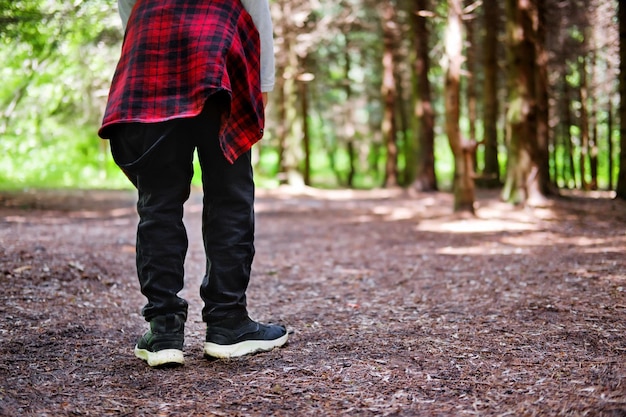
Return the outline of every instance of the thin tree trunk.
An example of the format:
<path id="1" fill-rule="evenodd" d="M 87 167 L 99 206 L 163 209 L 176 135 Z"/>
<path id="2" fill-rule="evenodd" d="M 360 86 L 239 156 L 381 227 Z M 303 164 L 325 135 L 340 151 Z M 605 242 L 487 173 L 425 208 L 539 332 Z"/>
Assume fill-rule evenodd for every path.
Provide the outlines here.
<path id="1" fill-rule="evenodd" d="M 543 146 L 538 140 L 537 117 L 536 77 L 538 72 L 536 59 L 537 47 L 536 42 L 537 10 L 533 2 L 525 0 L 507 0 L 508 79 L 509 83 L 509 108 L 507 114 L 507 128 L 509 132 L 509 153 L 506 182 L 501 196 L 504 200 L 515 204 L 538 203 L 543 202 L 543 192 L 542 188 L 544 171 Z"/>
<path id="2" fill-rule="evenodd" d="M 620 147 L 619 170 L 616 192 L 616 196 L 621 199 L 626 200 L 626 6 L 622 0 L 618 4 L 619 33 L 620 43 L 620 67 L 619 83 L 620 105 L 619 111 L 620 117 Z"/>
<path id="3" fill-rule="evenodd" d="M 598 190 L 598 154 L 599 152 L 597 142 L 598 144 L 598 130 L 596 114 L 596 107 L 597 101 L 593 98 L 590 103 L 590 133 L 589 152 L 590 174 L 590 182 L 589 186 L 591 190 Z"/>
<path id="4" fill-rule="evenodd" d="M 578 188 L 578 183 L 576 173 L 574 158 L 574 147 L 573 138 L 571 132 L 572 122 L 573 124 L 571 97 L 572 92 L 566 79 L 564 81 L 563 103 L 564 121 L 564 134 L 565 132 L 564 142 L 565 148 L 564 153 L 564 157 L 568 159 L 566 161 L 567 170 L 565 171 L 567 174 L 567 184 L 568 188 Z"/>
<path id="5" fill-rule="evenodd" d="M 484 0 L 484 24 L 485 32 L 483 48 L 484 52 L 484 77 L 483 96 L 484 114 L 483 118 L 484 132 L 484 167 L 483 172 L 485 186 L 495 187 L 500 185 L 500 170 L 498 156 L 498 128 L 497 130 L 499 108 L 498 91 L 498 61 L 497 57 L 500 10 L 500 0 Z"/>
<path id="6" fill-rule="evenodd" d="M 608 100 L 607 119 L 607 126 L 608 134 L 607 132 L 608 151 L 608 189 L 613 191 L 614 187 L 614 155 L 613 132 L 613 106 L 612 99 L 610 96 Z"/>
<path id="7" fill-rule="evenodd" d="M 446 131 L 455 161 L 455 168 L 453 189 L 454 195 L 454 211 L 460 211 L 474 213 L 475 190 L 474 183 L 474 155 L 476 147 L 469 140 L 465 140 L 461 137 L 459 124 L 460 114 L 460 89 L 461 67 L 463 59 L 462 52 L 463 39 L 461 18 L 462 8 L 461 0 L 448 0 L 448 18 L 445 39 L 446 68 L 445 83 L 445 89 Z"/>
<path id="8" fill-rule="evenodd" d="M 304 158 L 303 180 L 305 185 L 310 186 L 311 184 L 311 148 L 309 128 L 308 117 L 309 117 L 308 94 L 308 90 L 307 86 L 308 80 L 304 79 L 300 79 L 298 80 L 300 95 L 302 126 L 302 131 Z"/>
<path id="9" fill-rule="evenodd" d="M 351 188 L 355 187 L 354 186 L 354 180 L 356 173 L 356 161 L 357 157 L 353 140 L 349 140 L 347 144 L 347 150 L 349 161 L 349 168 L 346 180 L 346 185 Z"/>
<path id="10" fill-rule="evenodd" d="M 589 85 L 588 83 L 589 99 L 589 157 L 590 179 L 589 188 L 596 191 L 598 187 L 598 136 L 597 115 L 598 111 L 597 106 L 598 100 L 597 100 L 596 57 L 596 43 L 594 37 L 594 31 L 589 28 L 588 35 L 590 46 Z"/>
<path id="11" fill-rule="evenodd" d="M 579 162 L 579 167 L 581 182 L 581 186 L 583 190 L 587 190 L 590 188 L 587 179 L 586 165 L 589 153 L 589 127 L 588 104 L 589 97 L 588 94 L 588 89 L 586 57 L 581 57 L 579 68 L 580 78 L 580 100 L 581 104 L 580 111 L 580 130 L 581 138 Z"/>
<path id="12" fill-rule="evenodd" d="M 409 185 L 415 175 L 412 172 L 415 167 L 407 168 L 408 160 L 408 155 L 413 152 L 413 147 L 408 138 L 408 134 L 410 130 L 409 123 L 409 118 L 407 112 L 407 104 L 409 100 L 399 96 L 396 102 L 397 127 L 398 131 L 396 133 L 400 135 L 402 146 L 402 152 L 398 154 L 403 156 L 403 162 L 402 171 L 399 170 L 399 175 L 398 182 L 402 187 Z M 397 87 L 398 92 L 403 90 L 401 73 L 396 74 L 396 80 L 400 83 Z"/>
<path id="13" fill-rule="evenodd" d="M 346 28 L 344 32 L 345 45 L 344 58 L 344 77 L 346 81 L 344 84 L 345 99 L 347 104 L 344 109 L 343 135 L 345 139 L 349 162 L 348 172 L 346 182 L 348 187 L 354 187 L 354 178 L 356 174 L 356 163 L 355 140 L 356 130 L 354 122 L 353 95 L 352 83 L 350 79 L 350 73 L 352 69 L 352 60 L 350 35 L 350 29 Z"/>
<path id="14" fill-rule="evenodd" d="M 418 164 L 417 175 L 412 187 L 419 191 L 437 191 L 437 182 L 435 170 L 434 145 L 434 130 L 435 114 L 432 104 L 430 80 L 428 74 L 430 70 L 429 41 L 429 32 L 427 19 L 423 14 L 429 10 L 430 4 L 429 0 L 416 0 L 414 18 L 416 59 L 414 68 L 416 81 L 416 91 L 415 114 L 418 126 L 416 130 L 418 134 Z"/>
<path id="15" fill-rule="evenodd" d="M 567 90 L 565 76 L 561 72 L 560 76 L 559 93 L 559 103 L 558 107 L 559 117 L 559 121 L 557 125 L 558 133 L 558 143 L 562 152 L 557 154 L 557 165 L 556 163 L 557 182 L 559 178 L 563 181 L 562 187 L 569 187 L 568 161 L 567 156 L 567 148 L 568 150 L 567 140 L 569 128 L 568 124 L 568 116 L 566 113 L 569 102 L 566 96 Z"/>
<path id="16" fill-rule="evenodd" d="M 303 158 L 302 145 L 303 121 L 299 116 L 300 103 L 298 103 L 299 91 L 296 78 L 301 69 L 301 59 L 295 50 L 296 40 L 296 33 L 290 25 L 290 18 L 293 14 L 292 3 L 286 0 L 273 2 L 272 7 L 273 20 L 275 21 L 274 29 L 277 35 L 283 39 L 281 54 L 277 54 L 276 73 L 281 75 L 276 78 L 280 96 L 278 113 L 279 119 L 278 137 L 279 141 L 279 171 L 278 176 L 280 183 L 285 183 L 295 186 L 301 186 L 305 184 L 299 166 Z"/>
<path id="17" fill-rule="evenodd" d="M 287 137 L 288 133 L 287 122 L 287 110 L 286 87 L 284 77 L 279 76 L 276 80 L 276 89 L 278 94 L 277 101 L 277 119 L 278 155 L 277 167 L 279 182 L 284 183 L 286 182 L 286 178 L 280 178 L 286 173 L 287 169 L 285 163 L 285 152 L 287 144 Z M 277 67 L 277 72 L 280 74 L 281 67 Z"/>
<path id="18" fill-rule="evenodd" d="M 534 11 L 536 22 L 535 45 L 536 56 L 535 67 L 535 96 L 537 113 L 536 122 L 536 127 L 537 137 L 534 148 L 533 159 L 537 167 L 537 174 L 536 184 L 533 190 L 536 194 L 533 196 L 537 202 L 541 202 L 545 196 L 552 194 L 551 188 L 549 160 L 550 154 L 549 150 L 550 136 L 549 120 L 548 61 L 548 52 L 546 49 L 546 17 L 545 2 L 542 0 L 535 0 L 536 7 Z"/>
<path id="19" fill-rule="evenodd" d="M 551 180 L 557 188 L 560 187 L 560 180 L 562 177 L 562 167 L 561 167 L 558 159 L 560 146 L 562 139 L 563 134 L 560 121 L 555 124 L 555 130 L 552 135 L 551 139 L 552 151 L 549 155 L 550 161 L 550 176 Z"/>
<path id="20" fill-rule="evenodd" d="M 472 141 L 476 141 L 477 99 L 476 84 L 477 80 L 476 61 L 474 19 L 472 16 L 465 19 L 466 39 L 466 66 L 468 74 L 466 78 L 467 82 L 466 83 L 467 115 L 468 119 L 468 138 Z M 472 0 L 465 0 L 467 6 L 471 5 L 476 1 Z M 476 163 L 474 167 L 476 169 Z"/>
<path id="21" fill-rule="evenodd" d="M 398 150 L 396 136 L 397 131 L 395 110 L 396 106 L 397 86 L 395 66 L 394 58 L 396 45 L 396 35 L 395 8 L 390 0 L 386 0 L 380 4 L 383 28 L 383 42 L 384 46 L 383 59 L 383 76 L 382 87 L 383 109 L 383 117 L 382 130 L 387 152 L 385 168 L 385 178 L 384 183 L 385 187 L 393 187 L 398 185 L 398 168 L 397 164 Z"/>

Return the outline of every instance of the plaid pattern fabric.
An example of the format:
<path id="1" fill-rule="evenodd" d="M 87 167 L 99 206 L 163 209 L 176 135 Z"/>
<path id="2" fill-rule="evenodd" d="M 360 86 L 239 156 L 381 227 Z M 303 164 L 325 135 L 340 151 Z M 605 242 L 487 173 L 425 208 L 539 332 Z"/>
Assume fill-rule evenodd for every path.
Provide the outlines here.
<path id="1" fill-rule="evenodd" d="M 226 159 L 232 163 L 262 137 L 264 124 L 264 112 L 260 87 L 260 53 L 259 36 L 251 18 L 238 0 L 185 1 L 177 0 L 138 0 L 130 16 L 120 58 L 112 82 L 106 109 L 99 135 L 103 138 L 110 138 L 112 127 L 120 123 L 134 122 L 151 123 L 196 116 L 200 113 L 208 97 L 217 92 L 226 91 L 230 98 L 230 108 L 224 113 L 220 143 Z"/>

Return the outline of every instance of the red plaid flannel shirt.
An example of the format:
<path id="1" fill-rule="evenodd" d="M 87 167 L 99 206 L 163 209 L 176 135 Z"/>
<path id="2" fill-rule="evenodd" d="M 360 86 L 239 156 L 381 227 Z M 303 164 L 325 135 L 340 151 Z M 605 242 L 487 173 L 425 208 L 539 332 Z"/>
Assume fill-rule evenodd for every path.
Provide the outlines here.
<path id="1" fill-rule="evenodd" d="M 227 0 L 197 1 L 165 0 L 138 0 L 130 16 L 120 58 L 113 78 L 106 109 L 99 135 L 103 138 L 110 138 L 111 127 L 120 123 L 134 122 L 151 123 L 196 116 L 200 113 L 208 97 L 219 91 L 227 91 L 230 97 L 230 108 L 224 113 L 220 143 L 226 159 L 232 163 L 263 136 L 264 112 L 260 87 L 260 51 L 259 36 L 252 20 L 239 1 Z"/>

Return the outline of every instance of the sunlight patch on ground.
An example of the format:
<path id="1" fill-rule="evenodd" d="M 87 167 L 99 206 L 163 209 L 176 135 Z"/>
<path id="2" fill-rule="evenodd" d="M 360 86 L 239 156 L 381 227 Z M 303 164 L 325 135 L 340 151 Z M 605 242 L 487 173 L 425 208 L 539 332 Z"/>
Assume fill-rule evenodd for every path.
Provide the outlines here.
<path id="1" fill-rule="evenodd" d="M 626 237 L 621 238 L 611 237 L 601 237 L 571 236 L 559 236 L 558 234 L 538 232 L 518 237 L 504 237 L 501 241 L 506 244 L 520 246 L 529 246 L 544 245 L 549 242 L 551 244 L 565 245 L 581 247 L 589 247 L 583 251 L 586 253 L 598 253 L 617 252 L 626 253 Z"/>
<path id="2" fill-rule="evenodd" d="M 415 217 L 418 211 L 413 208 L 401 207 L 377 206 L 372 209 L 374 214 L 382 216 L 385 220 L 390 221 L 411 219 L 411 218 Z"/>
<path id="3" fill-rule="evenodd" d="M 322 189 L 305 186 L 294 186 L 284 185 L 274 189 L 265 189 L 257 188 L 256 193 L 258 197 L 269 197 L 287 199 L 298 197 L 310 197 L 324 200 L 339 201 L 344 201 L 363 198 L 374 199 L 382 199 L 398 197 L 403 193 L 402 189 L 396 188 L 367 190 L 345 189 Z"/>
<path id="4" fill-rule="evenodd" d="M 528 249 L 517 247 L 513 247 L 505 245 L 491 246 L 486 246 L 480 245 L 478 246 L 453 247 L 447 246 L 436 251 L 437 254 L 450 255 L 516 255 L 529 253 Z"/>
<path id="5" fill-rule="evenodd" d="M 430 220 L 422 222 L 416 227 L 418 231 L 440 232 L 453 233 L 488 233 L 508 231 L 524 231 L 537 230 L 538 226 L 537 224 L 514 222 L 509 220 L 495 219 L 461 219 L 463 220 L 441 221 L 432 221 Z"/>
<path id="6" fill-rule="evenodd" d="M 488 244 L 471 246 L 455 247 L 445 247 L 438 250 L 437 254 L 454 255 L 485 255 L 502 254 L 506 255 L 531 253 L 532 248 L 555 245 L 577 246 L 581 248 L 580 253 L 596 254 L 601 265 L 604 261 L 603 255 L 608 256 L 612 254 L 626 254 L 626 238 L 594 238 L 575 236 L 577 237 L 560 237 L 554 234 L 541 232 L 526 233 L 522 236 L 503 237 L 496 242 L 488 242 Z M 470 233 L 507 231 L 512 229 L 495 229 L 463 227 L 455 228 L 454 224 L 446 223 L 441 226 L 449 226 L 447 232 Z M 435 231 L 443 231 L 443 227 Z"/>
<path id="7" fill-rule="evenodd" d="M 602 247 L 594 247 L 583 250 L 583 253 L 595 254 L 606 255 L 610 253 L 613 253 L 622 255 L 626 255 L 626 242 L 624 242 L 624 246 L 612 246 L 608 249 L 606 246 Z M 605 242 L 606 245 L 606 241 Z"/>

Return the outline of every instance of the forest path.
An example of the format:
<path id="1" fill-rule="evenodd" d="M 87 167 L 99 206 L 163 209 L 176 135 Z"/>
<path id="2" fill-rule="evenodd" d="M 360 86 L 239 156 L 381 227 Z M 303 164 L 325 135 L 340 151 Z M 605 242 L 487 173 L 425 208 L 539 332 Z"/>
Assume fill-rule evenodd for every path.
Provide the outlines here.
<path id="1" fill-rule="evenodd" d="M 400 190 L 336 191 L 282 189 L 257 192 L 257 252 L 249 295 L 250 314 L 259 320 L 284 322 L 292 331 L 288 346 L 272 352 L 233 360 L 208 361 L 202 358 L 203 327 L 198 289 L 204 267 L 200 229 L 201 197 L 195 192 L 185 208 L 190 244 L 186 267 L 188 278 L 183 294 L 191 304 L 185 344 L 186 366 L 176 369 L 152 370 L 132 355 L 132 345 L 147 326 L 138 312 L 143 304 L 134 273 L 135 196 L 126 192 L 42 192 L 1 194 L 0 205 L 0 415 L 144 416 L 316 416 L 513 415 L 622 416 L 626 414 L 626 203 L 607 199 L 575 198 L 550 202 L 547 207 L 519 209 L 500 202 L 493 191 L 479 194 L 476 219 L 451 213 L 452 197 L 445 193 L 410 195 Z"/>

